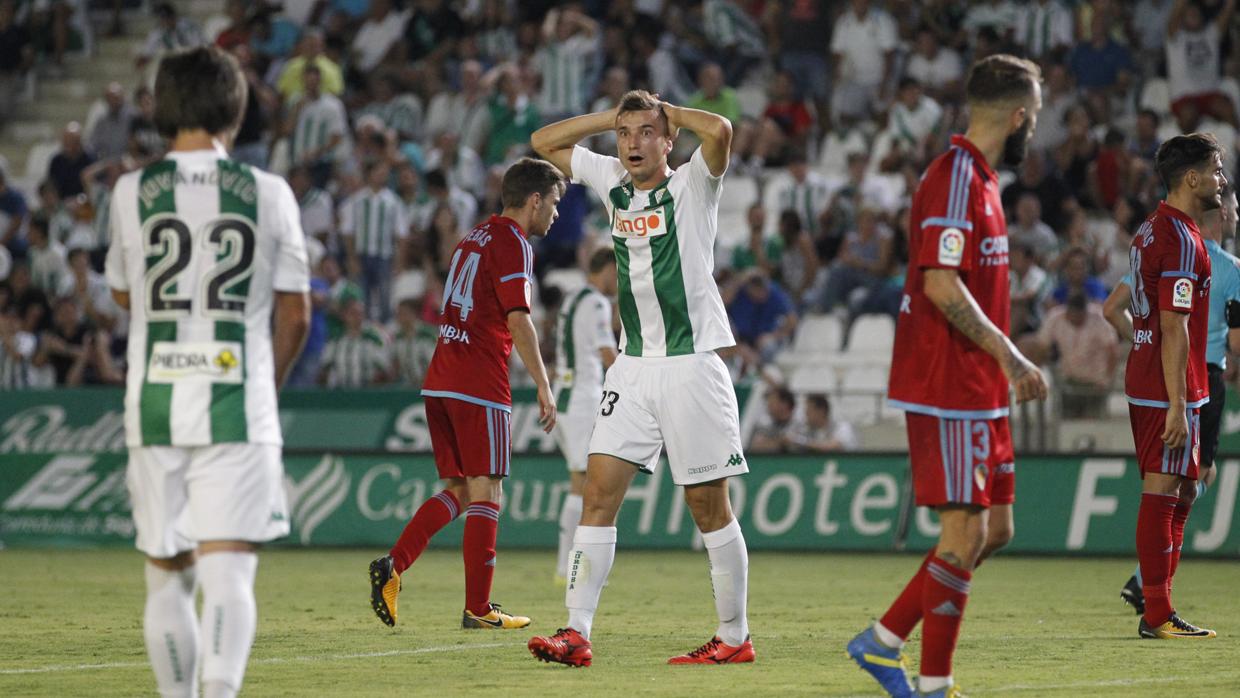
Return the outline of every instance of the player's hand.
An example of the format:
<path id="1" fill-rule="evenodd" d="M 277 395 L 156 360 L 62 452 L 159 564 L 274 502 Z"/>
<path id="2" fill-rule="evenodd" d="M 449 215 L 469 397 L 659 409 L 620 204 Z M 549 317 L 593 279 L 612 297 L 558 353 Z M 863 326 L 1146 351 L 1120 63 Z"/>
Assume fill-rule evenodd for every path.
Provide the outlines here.
<path id="1" fill-rule="evenodd" d="M 1014 390 L 1017 402 L 1021 403 L 1033 400 L 1045 400 L 1048 395 L 1048 387 L 1045 377 L 1039 368 L 1018 352 L 1003 366 L 1004 372 Z"/>
<path id="2" fill-rule="evenodd" d="M 549 386 L 544 386 L 538 389 L 537 397 L 540 411 L 539 418 L 539 424 L 545 433 L 550 433 L 553 429 L 555 425 L 557 417 L 557 407 Z"/>
<path id="3" fill-rule="evenodd" d="M 1188 429 L 1186 413 L 1184 407 L 1174 408 L 1167 409 L 1164 431 L 1160 438 L 1168 449 L 1174 449 L 1183 447 L 1187 441 Z"/>
<path id="4" fill-rule="evenodd" d="M 658 102 L 659 107 L 667 119 L 669 136 L 673 140 L 678 136 L 679 128 L 679 124 L 676 115 L 676 107 L 667 101 L 663 101 L 657 93 L 653 95 Z"/>

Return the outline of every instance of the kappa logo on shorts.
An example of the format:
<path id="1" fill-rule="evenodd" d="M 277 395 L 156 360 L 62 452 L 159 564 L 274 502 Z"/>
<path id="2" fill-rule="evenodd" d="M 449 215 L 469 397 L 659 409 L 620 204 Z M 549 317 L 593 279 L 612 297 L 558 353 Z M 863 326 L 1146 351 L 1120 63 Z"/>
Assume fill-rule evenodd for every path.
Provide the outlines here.
<path id="1" fill-rule="evenodd" d="M 733 453 L 725 464 L 729 467 L 742 465 L 745 461 L 742 455 L 738 453 Z"/>
<path id="2" fill-rule="evenodd" d="M 1180 278 L 1173 284 L 1172 303 L 1173 307 L 1183 309 L 1191 309 L 1192 305 L 1192 301 L 1193 285 L 1192 281 L 1186 278 Z"/>
<path id="3" fill-rule="evenodd" d="M 965 235 L 959 228 L 947 228 L 941 232 L 938 248 L 938 262 L 945 265 L 958 266 L 962 263 L 965 245 Z"/>

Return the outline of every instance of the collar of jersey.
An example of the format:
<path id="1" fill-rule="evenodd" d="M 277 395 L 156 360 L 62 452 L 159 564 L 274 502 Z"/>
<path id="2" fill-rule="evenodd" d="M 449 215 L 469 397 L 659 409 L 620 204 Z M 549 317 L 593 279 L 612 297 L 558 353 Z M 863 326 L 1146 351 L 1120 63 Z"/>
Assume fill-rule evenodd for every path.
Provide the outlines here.
<path id="1" fill-rule="evenodd" d="M 1158 206 L 1158 212 L 1171 217 L 1178 219 L 1192 230 L 1200 235 L 1200 231 L 1195 221 L 1184 212 L 1162 200 Z"/>
<path id="2" fill-rule="evenodd" d="M 951 144 L 965 150 L 973 156 L 973 162 L 987 178 L 994 180 L 998 180 L 998 175 L 990 166 L 986 158 L 977 147 L 962 134 L 951 135 Z"/>
<path id="3" fill-rule="evenodd" d="M 202 149 L 190 151 L 170 151 L 166 154 L 166 158 L 179 160 L 200 159 L 228 159 L 228 152 L 217 141 L 214 148 L 210 149 Z"/>
<path id="4" fill-rule="evenodd" d="M 670 183 L 671 178 L 670 174 L 667 178 L 650 190 L 642 190 L 647 196 L 647 205 L 643 210 L 649 210 L 660 207 L 663 203 L 658 195 L 667 188 Z M 621 185 L 631 200 L 635 195 L 635 186 L 630 174 L 628 177 Z"/>

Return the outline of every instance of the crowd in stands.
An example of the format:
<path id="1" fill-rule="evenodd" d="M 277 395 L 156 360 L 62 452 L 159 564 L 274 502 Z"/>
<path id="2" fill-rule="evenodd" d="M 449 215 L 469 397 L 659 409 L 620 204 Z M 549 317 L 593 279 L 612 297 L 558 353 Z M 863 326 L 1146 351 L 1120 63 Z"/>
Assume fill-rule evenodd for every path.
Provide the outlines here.
<path id="1" fill-rule="evenodd" d="M 627 89 L 647 88 L 669 101 L 723 114 L 735 125 L 730 179 L 752 182 L 745 201 L 725 201 L 715 266 L 740 347 L 731 360 L 737 379 L 760 376 L 790 342 L 804 313 L 830 313 L 847 325 L 861 314 L 898 314 L 908 253 L 908 205 L 924 168 L 965 125 L 963 84 L 969 62 L 999 51 L 1036 59 L 1044 73 L 1043 107 L 1027 161 L 1001 178 L 1012 262 L 1013 334 L 1046 349 L 1038 355 L 1066 379 L 1105 388 L 1123 356 L 1120 339 L 1101 331 L 1099 303 L 1125 270 L 1132 231 L 1163 195 L 1151 161 L 1160 141 L 1179 132 L 1215 132 L 1235 164 L 1240 43 L 1231 0 L 839 0 L 521 0 L 231 0 L 201 28 L 168 3 L 155 3 L 156 26 L 135 47 L 135 80 L 110 86 L 80 124 L 67 124 L 44 183 L 32 197 L 0 185 L 0 235 L 13 260 L 0 299 L 5 387 L 117 381 L 123 367 L 124 317 L 97 288 L 107 231 L 109 186 L 119 175 L 160 157 L 162 145 L 151 124 L 150 73 L 162 52 L 210 41 L 234 53 L 252 89 L 233 157 L 287 176 L 300 202 L 314 266 L 314 329 L 293 383 L 350 387 L 417 384 L 430 347 L 448 255 L 462 234 L 499 208 L 498 181 L 507 164 L 530 152 L 529 135 L 547 122 L 613 106 Z M 544 337 L 550 333 L 563 281 L 607 236 L 602 207 L 575 184 L 560 203 L 560 220 L 537 248 Z M 0 0 L 0 86 L 34 59 L 34 48 L 2 38 L 27 31 L 14 23 L 13 0 Z M 672 153 L 673 167 L 687 159 L 695 144 L 684 134 Z M 605 133 L 589 145 L 610 153 L 615 137 Z"/>

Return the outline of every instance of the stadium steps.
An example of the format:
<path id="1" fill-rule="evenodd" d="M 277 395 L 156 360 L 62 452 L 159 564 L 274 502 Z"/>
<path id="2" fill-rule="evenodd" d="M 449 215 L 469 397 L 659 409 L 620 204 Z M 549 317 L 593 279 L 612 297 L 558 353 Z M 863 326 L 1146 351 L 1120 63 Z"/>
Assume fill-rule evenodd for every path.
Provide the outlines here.
<path id="1" fill-rule="evenodd" d="M 41 156 L 48 143 L 58 143 L 61 130 L 70 121 L 84 122 L 92 103 L 100 98 L 109 82 L 118 81 L 131 92 L 143 78 L 134 67 L 134 55 L 155 23 L 153 16 L 143 10 L 126 13 L 126 36 L 109 38 L 99 31 L 104 22 L 95 22 L 97 36 L 92 55 L 70 54 L 66 59 L 63 74 L 55 75 L 44 66 L 36 68 L 39 72 L 34 99 L 20 104 L 0 134 L 0 156 L 7 165 L 6 172 L 12 184 L 30 195 L 46 173 L 46 160 Z M 177 3 L 181 10 L 201 24 L 209 17 L 222 11 L 223 0 L 196 0 Z"/>

